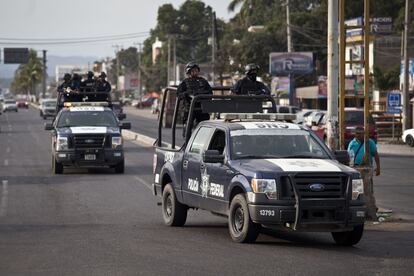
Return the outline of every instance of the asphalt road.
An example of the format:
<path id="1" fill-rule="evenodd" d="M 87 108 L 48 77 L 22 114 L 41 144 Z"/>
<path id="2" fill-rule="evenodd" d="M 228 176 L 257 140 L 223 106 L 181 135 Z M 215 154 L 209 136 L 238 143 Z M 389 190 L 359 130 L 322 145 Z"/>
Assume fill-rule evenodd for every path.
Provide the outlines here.
<path id="1" fill-rule="evenodd" d="M 34 109 L 0 115 L 0 182 L 0 275 L 229 275 L 411 275 L 414 268 L 414 223 L 408 220 L 396 223 L 369 224 L 362 240 L 357 246 L 349 248 L 335 246 L 327 233 L 294 233 L 267 231 L 260 235 L 256 244 L 237 244 L 232 242 L 228 234 L 225 218 L 217 217 L 202 211 L 191 211 L 185 227 L 171 228 L 163 225 L 161 211 L 148 186 L 151 182 L 152 164 L 152 149 L 126 142 L 126 170 L 124 175 L 116 175 L 110 169 L 83 170 L 69 169 L 62 175 L 52 175 L 50 168 L 50 147 L 49 134 L 42 129 L 43 121 Z M 401 204 L 410 206 L 407 212 L 412 212 L 412 202 L 407 202 L 413 191 L 400 191 L 412 184 L 412 172 L 405 167 L 398 168 L 399 164 L 406 164 L 413 159 L 398 162 L 394 158 L 388 165 L 395 165 L 390 169 L 397 178 L 391 176 L 383 180 L 391 183 L 378 186 L 378 201 L 383 202 L 382 195 L 388 195 L 392 204 L 400 204 L 394 200 L 401 199 Z M 384 158 L 383 173 L 387 173 L 387 162 Z"/>

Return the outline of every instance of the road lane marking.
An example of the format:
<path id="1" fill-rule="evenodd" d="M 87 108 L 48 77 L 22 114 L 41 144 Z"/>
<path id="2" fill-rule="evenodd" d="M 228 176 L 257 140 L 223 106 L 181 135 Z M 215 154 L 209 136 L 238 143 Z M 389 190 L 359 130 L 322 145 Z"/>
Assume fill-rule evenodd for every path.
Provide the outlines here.
<path id="1" fill-rule="evenodd" d="M 7 166 L 9 165 L 9 160 L 7 159 L 4 160 L 4 165 Z"/>
<path id="2" fill-rule="evenodd" d="M 0 202 L 0 217 L 2 217 L 6 215 L 7 214 L 8 198 L 8 180 L 3 180 L 2 183 L 2 190 Z"/>
<path id="3" fill-rule="evenodd" d="M 135 179 L 139 181 L 137 182 L 139 182 L 144 185 L 149 189 L 152 191 L 152 187 L 149 183 L 148 185 L 147 182 L 145 180 L 138 176 L 134 176 Z"/>

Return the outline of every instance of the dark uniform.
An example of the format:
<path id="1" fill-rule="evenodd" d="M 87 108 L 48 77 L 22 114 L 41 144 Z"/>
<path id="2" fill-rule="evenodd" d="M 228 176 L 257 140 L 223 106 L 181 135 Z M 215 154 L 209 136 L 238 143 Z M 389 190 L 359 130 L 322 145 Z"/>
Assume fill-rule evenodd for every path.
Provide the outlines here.
<path id="1" fill-rule="evenodd" d="M 101 92 L 107 92 L 108 94 L 97 94 L 96 96 L 98 101 L 108 101 L 109 95 L 110 91 L 111 93 L 111 84 L 107 81 L 105 80 L 106 76 L 105 72 L 102 72 L 99 77 L 96 83 L 96 91 Z"/>
<path id="2" fill-rule="evenodd" d="M 263 83 L 256 80 L 258 69 L 259 71 L 259 66 L 258 66 L 254 64 L 248 64 L 245 68 L 246 76 L 236 82 L 232 89 L 232 93 L 238 95 L 270 95 L 270 91 L 267 86 L 266 87 Z"/>
<path id="3" fill-rule="evenodd" d="M 177 89 L 177 96 L 184 99 L 184 105 L 183 124 L 186 124 L 188 118 L 190 105 L 191 105 L 191 100 L 190 96 L 205 95 L 212 95 L 212 89 L 208 82 L 204 78 L 196 76 L 197 74 L 192 76 L 192 69 L 200 70 L 199 66 L 195 63 L 190 62 L 186 66 L 186 73 L 189 77 L 185 78 L 180 84 Z M 194 118 L 195 116 L 196 126 L 199 122 L 210 119 L 210 115 L 207 113 L 202 113 L 200 103 L 195 104 Z"/>
<path id="4" fill-rule="evenodd" d="M 81 82 L 81 83 L 80 87 L 82 91 L 87 92 L 91 92 L 95 91 L 96 87 L 96 85 L 95 81 L 93 77 L 94 77 L 94 73 L 91 71 L 90 70 L 87 74 L 87 79 Z"/>
<path id="5" fill-rule="evenodd" d="M 59 93 L 63 93 L 66 89 L 66 88 L 71 87 L 71 75 L 69 74 L 65 74 L 64 77 L 64 82 L 58 86 L 57 90 Z"/>

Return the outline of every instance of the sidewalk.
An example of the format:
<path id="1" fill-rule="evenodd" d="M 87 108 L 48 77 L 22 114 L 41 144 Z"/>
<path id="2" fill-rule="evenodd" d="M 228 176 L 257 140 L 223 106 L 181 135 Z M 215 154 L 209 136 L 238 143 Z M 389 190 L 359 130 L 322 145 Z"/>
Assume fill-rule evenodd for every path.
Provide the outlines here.
<path id="1" fill-rule="evenodd" d="M 405 144 L 399 144 L 393 143 L 386 141 L 379 141 L 377 145 L 378 151 L 379 154 L 392 155 L 410 156 L 414 157 L 414 147 L 411 147 Z"/>
<path id="2" fill-rule="evenodd" d="M 128 114 L 135 115 L 143 117 L 150 119 L 158 120 L 158 114 L 153 114 L 151 113 L 151 109 L 149 108 L 137 109 L 139 108 L 129 106 L 125 106 L 124 108 L 123 106 L 124 113 Z"/>

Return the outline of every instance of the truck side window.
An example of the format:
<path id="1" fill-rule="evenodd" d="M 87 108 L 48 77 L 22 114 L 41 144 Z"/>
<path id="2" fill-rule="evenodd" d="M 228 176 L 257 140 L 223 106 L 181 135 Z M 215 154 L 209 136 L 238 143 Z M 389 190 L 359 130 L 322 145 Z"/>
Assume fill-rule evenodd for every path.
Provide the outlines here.
<path id="1" fill-rule="evenodd" d="M 211 140 L 208 150 L 218 150 L 220 154 L 223 154 L 226 144 L 225 139 L 225 132 L 221 130 L 217 130 Z"/>
<path id="2" fill-rule="evenodd" d="M 204 147 L 208 142 L 210 138 L 210 136 L 212 129 L 207 127 L 201 127 L 198 131 L 194 139 L 189 152 L 191 153 L 195 153 L 200 154 L 202 151 Z"/>

